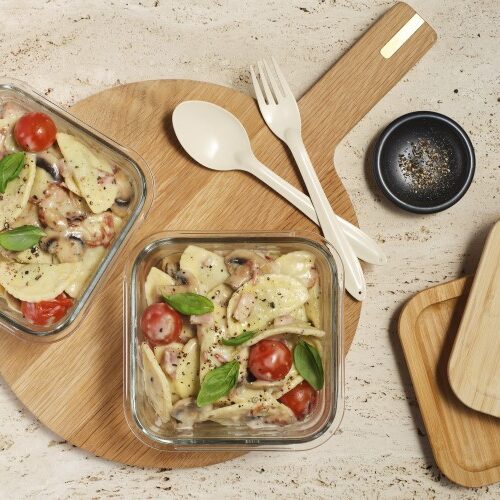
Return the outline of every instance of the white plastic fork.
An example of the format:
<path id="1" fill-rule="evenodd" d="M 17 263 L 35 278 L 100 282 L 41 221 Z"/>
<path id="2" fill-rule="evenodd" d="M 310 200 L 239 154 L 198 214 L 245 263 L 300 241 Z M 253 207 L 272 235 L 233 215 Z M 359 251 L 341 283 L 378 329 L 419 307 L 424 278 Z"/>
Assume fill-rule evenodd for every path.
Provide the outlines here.
<path id="1" fill-rule="evenodd" d="M 257 63 L 262 89 L 253 67 L 250 68 L 254 88 L 261 113 L 265 121 L 273 133 L 287 144 L 297 164 L 316 212 L 325 238 L 332 243 L 338 252 L 343 262 L 345 270 L 345 283 L 346 289 L 356 300 L 364 300 L 366 293 L 366 284 L 361 266 L 354 252 L 346 238 L 335 214 L 326 196 L 315 171 L 303 142 L 301 130 L 301 118 L 297 103 L 279 67 L 273 57 L 273 62 L 276 78 L 265 60 Z"/>

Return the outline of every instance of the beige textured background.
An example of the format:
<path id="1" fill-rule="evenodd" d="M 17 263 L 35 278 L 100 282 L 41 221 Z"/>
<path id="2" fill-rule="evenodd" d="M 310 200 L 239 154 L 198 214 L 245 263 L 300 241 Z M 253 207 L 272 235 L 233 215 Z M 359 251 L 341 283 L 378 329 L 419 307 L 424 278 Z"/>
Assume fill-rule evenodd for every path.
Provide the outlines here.
<path id="1" fill-rule="evenodd" d="M 414 0 L 411 5 L 438 31 L 438 43 L 414 70 L 350 133 L 336 152 L 336 164 L 355 205 L 361 226 L 379 239 L 391 260 L 387 267 L 367 270 L 368 295 L 354 345 L 347 359 L 347 408 L 340 432 L 325 445 L 308 453 L 286 454 L 254 453 L 233 462 L 192 471 L 144 470 L 110 463 L 86 454 L 65 443 L 41 426 L 19 403 L 1 380 L 0 384 L 0 498 L 48 498 L 103 497 L 151 498 L 156 496 L 221 498 L 225 497 L 350 498 L 370 497 L 391 498 L 499 498 L 500 485 L 470 491 L 452 484 L 443 477 L 434 463 L 394 327 L 398 307 L 416 291 L 474 270 L 489 226 L 500 216 L 499 123 L 497 114 L 500 103 L 498 36 L 500 4 L 497 0 Z M 249 64 L 270 53 L 276 56 L 298 96 L 308 88 L 393 1 L 304 0 L 244 1 L 179 0 L 0 0 L 0 76 L 23 79 L 57 102 L 68 104 L 108 86 L 137 80 L 163 78 L 187 78 L 210 81 L 251 92 L 247 70 Z M 448 114 L 465 126 L 476 148 L 477 171 L 474 183 L 465 198 L 448 212 L 424 217 L 403 213 L 382 202 L 365 174 L 365 158 L 368 144 L 379 130 L 399 114 L 424 108 Z"/>

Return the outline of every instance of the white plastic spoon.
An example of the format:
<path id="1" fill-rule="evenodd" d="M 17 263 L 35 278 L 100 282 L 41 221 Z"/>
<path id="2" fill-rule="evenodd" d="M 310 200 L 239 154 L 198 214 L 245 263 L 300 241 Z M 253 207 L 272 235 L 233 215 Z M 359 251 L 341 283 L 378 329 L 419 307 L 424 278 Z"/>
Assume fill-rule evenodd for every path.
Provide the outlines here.
<path id="1" fill-rule="evenodd" d="M 233 115 L 220 106 L 204 101 L 184 101 L 175 108 L 172 118 L 174 130 L 180 143 L 185 150 L 195 161 L 208 168 L 221 171 L 242 170 L 255 176 L 286 199 L 318 225 L 317 216 L 310 199 L 259 161 L 253 153 L 248 135 L 240 121 Z M 368 263 L 377 264 L 386 264 L 387 260 L 377 243 L 357 227 L 342 218 L 337 216 L 343 230 L 357 257 Z"/>

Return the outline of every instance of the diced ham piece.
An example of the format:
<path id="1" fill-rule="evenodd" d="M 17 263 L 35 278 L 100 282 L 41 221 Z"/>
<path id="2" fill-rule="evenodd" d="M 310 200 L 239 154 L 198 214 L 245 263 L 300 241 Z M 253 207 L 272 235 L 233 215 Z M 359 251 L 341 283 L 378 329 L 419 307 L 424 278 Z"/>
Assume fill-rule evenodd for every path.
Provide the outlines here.
<path id="1" fill-rule="evenodd" d="M 213 313 L 205 313 L 207 314 L 199 315 L 191 315 L 190 318 L 190 323 L 194 325 L 205 325 L 205 326 L 214 324 L 214 320 Z"/>
<path id="2" fill-rule="evenodd" d="M 242 321 L 246 319 L 250 314 L 255 306 L 256 300 L 253 294 L 247 293 L 243 293 L 240 298 L 236 307 L 233 313 L 233 317 L 238 321 Z"/>
<path id="3" fill-rule="evenodd" d="M 171 377 L 175 379 L 177 367 L 179 361 L 178 356 L 178 352 L 167 348 L 164 352 L 163 356 L 162 365 L 163 370 Z"/>

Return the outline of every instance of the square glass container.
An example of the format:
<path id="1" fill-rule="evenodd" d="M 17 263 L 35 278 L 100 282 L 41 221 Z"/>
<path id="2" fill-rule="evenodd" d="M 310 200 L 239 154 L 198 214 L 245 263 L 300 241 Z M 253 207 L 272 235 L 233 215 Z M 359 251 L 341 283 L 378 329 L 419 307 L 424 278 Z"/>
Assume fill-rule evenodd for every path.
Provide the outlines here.
<path id="1" fill-rule="evenodd" d="M 343 270 L 341 260 L 331 245 L 320 236 L 312 233 L 292 232 L 266 233 L 162 233 L 154 235 L 141 242 L 132 252 L 130 263 L 125 275 L 124 290 L 124 309 L 125 313 L 124 334 L 124 409 L 130 428 L 138 438 L 150 447 L 171 451 L 216 450 L 248 450 L 252 449 L 285 450 L 302 450 L 314 448 L 327 440 L 339 426 L 344 410 L 343 300 L 344 292 Z M 319 395 L 314 411 L 303 421 L 280 427 L 252 429 L 244 424 L 233 426 L 223 426 L 213 422 L 196 423 L 192 429 L 180 429 L 171 422 L 161 425 L 144 392 L 143 371 L 139 348 L 144 338 L 140 330 L 140 318 L 146 306 L 144 284 L 149 271 L 165 257 L 170 256 L 178 257 L 189 244 L 197 245 L 212 251 L 242 248 L 252 250 L 265 250 L 276 249 L 283 253 L 299 250 L 310 251 L 316 258 L 316 267 L 320 276 L 322 325 L 326 333 L 323 343 L 325 384 Z"/>
<path id="2" fill-rule="evenodd" d="M 59 340 L 74 331 L 91 305 L 99 283 L 103 282 L 112 262 L 125 242 L 133 226 L 145 217 L 154 197 L 154 185 L 152 175 L 146 162 L 135 152 L 121 146 L 53 103 L 22 82 L 11 81 L 6 83 L 0 83 L 0 108 L 7 103 L 13 103 L 21 106 L 29 111 L 43 112 L 51 117 L 59 131 L 70 133 L 83 143 L 126 173 L 132 184 L 134 193 L 129 212 L 120 231 L 115 236 L 105 255 L 79 298 L 75 299 L 74 305 L 62 319 L 55 323 L 47 326 L 39 326 L 31 324 L 20 314 L 10 309 L 3 298 L 0 298 L 0 328 L 22 338 L 33 341 L 54 341 Z"/>

